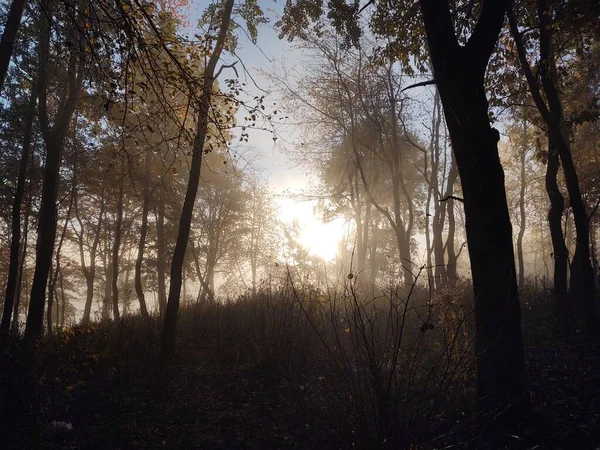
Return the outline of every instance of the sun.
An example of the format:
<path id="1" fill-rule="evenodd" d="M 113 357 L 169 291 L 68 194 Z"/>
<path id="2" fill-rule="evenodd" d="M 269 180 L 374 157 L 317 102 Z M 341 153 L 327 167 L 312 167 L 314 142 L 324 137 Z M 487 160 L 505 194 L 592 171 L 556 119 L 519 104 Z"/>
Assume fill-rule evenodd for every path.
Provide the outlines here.
<path id="1" fill-rule="evenodd" d="M 299 241 L 311 254 L 320 258 L 327 262 L 332 262 L 336 258 L 339 248 L 339 244 L 343 237 L 344 231 L 344 220 L 338 219 L 325 223 L 313 216 L 312 220 L 308 221 L 302 229 Z"/>
<path id="2" fill-rule="evenodd" d="M 298 202 L 291 199 L 278 199 L 279 209 L 279 217 L 285 223 L 290 223 L 293 221 L 297 221 L 300 227 L 300 235 L 298 240 L 301 245 L 308 250 L 310 254 L 319 258 L 327 262 L 331 262 L 337 257 L 340 241 L 344 238 L 346 227 L 346 223 L 341 217 L 325 223 L 315 214 L 315 205 L 310 202 Z"/>

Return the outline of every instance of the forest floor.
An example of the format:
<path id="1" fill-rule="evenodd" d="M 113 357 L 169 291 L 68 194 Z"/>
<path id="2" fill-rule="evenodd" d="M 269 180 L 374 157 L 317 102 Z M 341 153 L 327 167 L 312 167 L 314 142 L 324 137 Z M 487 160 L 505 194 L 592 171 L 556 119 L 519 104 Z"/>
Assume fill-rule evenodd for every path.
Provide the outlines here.
<path id="1" fill-rule="evenodd" d="M 213 363 L 215 355 L 194 343 L 180 340 L 176 357 L 165 362 L 158 353 L 158 325 L 136 326 L 133 334 L 125 323 L 118 332 L 111 326 L 85 330 L 67 330 L 59 336 L 36 343 L 34 349 L 21 341 L 11 341 L 0 352 L 0 446 L 7 449 L 45 448 L 70 449 L 200 448 L 205 449 L 321 449 L 390 448 L 430 449 L 439 448 L 600 449 L 600 344 L 581 335 L 567 339 L 557 338 L 551 321 L 544 319 L 528 319 L 525 313 L 524 329 L 528 371 L 534 408 L 533 420 L 498 447 L 486 445 L 476 439 L 446 438 L 443 444 L 434 435 L 422 437 L 421 442 L 413 444 L 384 444 L 360 439 L 352 423 L 352 412 L 336 393 L 335 375 L 306 370 L 288 377 L 260 365 L 226 365 Z"/>

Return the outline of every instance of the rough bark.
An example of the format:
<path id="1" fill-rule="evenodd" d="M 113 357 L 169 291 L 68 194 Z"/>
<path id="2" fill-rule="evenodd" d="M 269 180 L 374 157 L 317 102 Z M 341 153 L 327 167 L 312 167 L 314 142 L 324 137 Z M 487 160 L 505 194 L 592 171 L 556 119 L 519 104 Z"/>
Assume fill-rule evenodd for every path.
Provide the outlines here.
<path id="1" fill-rule="evenodd" d="M 26 175 L 31 147 L 33 122 L 35 113 L 37 98 L 37 93 L 36 89 L 32 89 L 26 114 L 23 144 L 20 163 L 16 190 L 13 203 L 11 219 L 11 234 L 10 255 L 8 275 L 6 287 L 2 318 L 0 326 L 0 334 L 6 334 L 9 330 L 16 294 L 16 290 L 18 278 L 21 235 L 21 212 L 23 200 L 25 192 Z"/>
<path id="2" fill-rule="evenodd" d="M 488 114 L 488 104 L 484 87 L 485 71 L 502 26 L 508 1 L 486 0 L 482 3 L 481 15 L 467 44 L 461 47 L 457 40 L 447 0 L 420 0 L 434 73 L 434 77 L 441 97 L 449 133 L 455 155 L 463 189 L 466 228 L 474 291 L 475 309 L 478 407 L 482 413 L 488 413 L 497 420 L 496 424 L 509 426 L 518 423 L 529 405 L 526 378 L 520 307 L 517 285 L 511 225 L 507 206 L 503 172 L 498 153 L 499 132 L 491 127 Z"/>
<path id="3" fill-rule="evenodd" d="M 215 69 L 221 55 L 229 29 L 234 0 L 226 0 L 221 16 L 221 23 L 214 51 L 211 55 L 205 70 L 203 88 L 198 107 L 198 120 L 192 155 L 192 161 L 187 189 L 179 225 L 178 235 L 172 261 L 169 294 L 166 311 L 162 341 L 163 352 L 173 353 L 175 345 L 177 319 L 180 301 L 182 278 L 182 270 L 190 232 L 190 226 L 199 183 L 203 151 L 208 127 L 210 106 L 213 89 Z"/>

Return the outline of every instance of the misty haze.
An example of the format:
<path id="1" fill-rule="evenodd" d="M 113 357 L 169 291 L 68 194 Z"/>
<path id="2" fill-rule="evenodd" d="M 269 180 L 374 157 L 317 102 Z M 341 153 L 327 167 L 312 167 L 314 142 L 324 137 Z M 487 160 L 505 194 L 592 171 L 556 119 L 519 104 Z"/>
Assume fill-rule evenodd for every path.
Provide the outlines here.
<path id="1" fill-rule="evenodd" d="M 600 249 L 600 3 L 596 0 L 285 0 L 3 0 L 0 4 L 0 288 L 0 448 L 15 449 L 517 449 L 600 449 Z"/>

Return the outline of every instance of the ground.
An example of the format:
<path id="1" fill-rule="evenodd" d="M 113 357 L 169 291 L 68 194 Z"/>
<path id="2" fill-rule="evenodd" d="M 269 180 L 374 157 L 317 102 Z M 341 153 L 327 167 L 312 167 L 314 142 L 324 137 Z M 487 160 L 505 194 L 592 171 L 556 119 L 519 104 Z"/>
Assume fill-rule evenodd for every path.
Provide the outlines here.
<path id="1" fill-rule="evenodd" d="M 179 337 L 177 356 L 165 359 L 159 352 L 159 324 L 124 324 L 116 332 L 113 325 L 87 329 L 67 330 L 58 336 L 33 344 L 13 340 L 5 342 L 0 357 L 0 417 L 2 448 L 103 449 L 155 448 L 248 449 L 303 449 L 408 448 L 417 449 L 450 448 L 597 449 L 600 445 L 600 344 L 581 332 L 567 339 L 558 337 L 551 319 L 526 319 L 524 323 L 528 372 L 534 411 L 520 429 L 497 444 L 485 444 L 465 426 L 439 440 L 435 434 L 423 435 L 415 443 L 384 443 L 361 436 L 354 424 L 351 403 L 346 401 L 338 388 L 341 383 L 334 370 L 309 364 L 291 374 L 258 364 L 237 364 L 221 360 L 208 345 Z"/>

